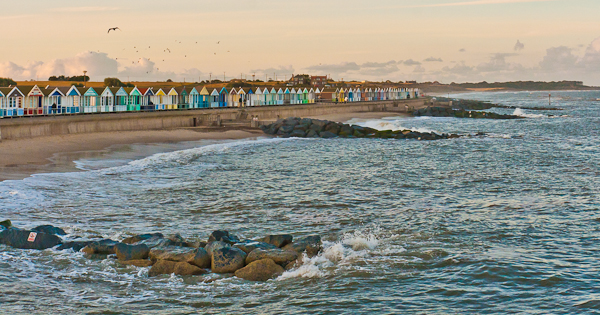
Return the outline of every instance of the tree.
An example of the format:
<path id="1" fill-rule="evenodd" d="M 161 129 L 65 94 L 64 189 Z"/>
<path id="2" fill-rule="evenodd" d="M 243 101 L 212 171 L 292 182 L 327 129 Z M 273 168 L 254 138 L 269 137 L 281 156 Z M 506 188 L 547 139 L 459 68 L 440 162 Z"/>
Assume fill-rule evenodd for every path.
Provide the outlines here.
<path id="1" fill-rule="evenodd" d="M 166 83 L 167 82 L 174 82 L 170 79 L 167 79 Z"/>
<path id="2" fill-rule="evenodd" d="M 10 78 L 4 78 L 0 77 L 0 86 L 5 86 L 5 87 L 9 86 L 16 85 L 18 84 L 13 80 Z"/>
<path id="3" fill-rule="evenodd" d="M 121 87 L 125 85 L 117 78 L 105 78 L 104 81 L 104 85 L 108 87 Z"/>

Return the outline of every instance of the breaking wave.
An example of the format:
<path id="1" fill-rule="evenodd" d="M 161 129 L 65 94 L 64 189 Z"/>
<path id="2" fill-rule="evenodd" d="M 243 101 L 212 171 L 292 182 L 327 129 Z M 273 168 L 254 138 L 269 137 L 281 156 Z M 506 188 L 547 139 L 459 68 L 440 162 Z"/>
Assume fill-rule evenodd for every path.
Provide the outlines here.
<path id="1" fill-rule="evenodd" d="M 540 114 L 531 114 L 525 113 L 522 109 L 518 108 L 517 107 L 513 113 L 513 115 L 521 117 L 530 118 L 545 118 L 549 117 L 548 115 Z"/>
<path id="2" fill-rule="evenodd" d="M 357 124 L 363 127 L 367 127 L 379 130 L 391 130 L 395 131 L 400 130 L 409 130 L 417 132 L 426 133 L 434 132 L 439 133 L 437 131 L 422 127 L 407 127 L 403 126 L 399 120 L 392 121 L 380 120 L 373 120 L 360 123 Z"/>

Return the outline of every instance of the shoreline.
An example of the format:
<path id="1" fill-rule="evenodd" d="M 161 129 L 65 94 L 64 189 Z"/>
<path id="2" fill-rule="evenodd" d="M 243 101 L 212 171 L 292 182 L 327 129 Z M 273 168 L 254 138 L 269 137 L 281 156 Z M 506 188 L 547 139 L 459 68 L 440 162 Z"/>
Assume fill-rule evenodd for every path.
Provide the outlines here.
<path id="1" fill-rule="evenodd" d="M 69 172 L 80 171 L 73 162 L 85 157 L 99 156 L 114 149 L 127 145 L 146 144 L 164 144 L 206 140 L 240 140 L 267 136 L 258 128 L 236 126 L 226 127 L 216 128 L 196 127 L 162 130 L 87 133 L 0 141 L 0 182 L 6 180 L 21 180 L 35 174 L 61 172 Z M 409 116 L 405 113 L 387 112 L 356 112 L 354 113 L 345 113 L 309 116 L 305 118 L 323 119 L 341 122 L 352 120 L 360 120 L 379 119 L 384 117 Z"/>

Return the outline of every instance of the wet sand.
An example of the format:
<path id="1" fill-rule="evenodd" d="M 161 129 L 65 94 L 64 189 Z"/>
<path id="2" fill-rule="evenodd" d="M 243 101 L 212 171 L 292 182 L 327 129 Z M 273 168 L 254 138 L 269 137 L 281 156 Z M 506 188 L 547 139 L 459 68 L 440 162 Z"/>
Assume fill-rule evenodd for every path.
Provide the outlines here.
<path id="1" fill-rule="evenodd" d="M 100 151 L 116 145 L 162 143 L 175 143 L 185 141 L 243 139 L 257 137 L 265 135 L 259 130 L 246 128 L 242 129 L 201 129 L 189 128 L 187 129 L 140 131 L 97 133 L 56 136 L 14 140 L 4 140 L 0 142 L 0 180 L 21 179 L 37 173 L 76 171 L 74 161 L 90 152 Z"/>
<path id="2" fill-rule="evenodd" d="M 83 157 L 89 157 L 109 148 L 120 145 L 163 143 L 172 143 L 201 140 L 221 140 L 244 139 L 265 136 L 259 129 L 240 127 L 227 127 L 225 128 L 190 128 L 171 130 L 132 131 L 80 134 L 0 141 L 0 181 L 22 179 L 38 173 L 78 171 L 73 162 Z M 307 118 L 346 122 L 351 120 L 360 121 L 388 117 L 409 116 L 405 113 L 391 112 L 356 112 L 309 116 Z"/>

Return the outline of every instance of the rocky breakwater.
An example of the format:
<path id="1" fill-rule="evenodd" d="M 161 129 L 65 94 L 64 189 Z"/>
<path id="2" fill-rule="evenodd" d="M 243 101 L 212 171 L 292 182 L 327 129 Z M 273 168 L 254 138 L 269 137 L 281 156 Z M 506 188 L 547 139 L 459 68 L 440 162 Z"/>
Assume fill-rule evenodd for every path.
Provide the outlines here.
<path id="1" fill-rule="evenodd" d="M 0 244 L 22 249 L 53 250 L 70 250 L 83 253 L 87 257 L 94 260 L 114 259 L 121 264 L 148 268 L 148 277 L 174 274 L 182 276 L 200 275 L 209 273 L 230 274 L 249 281 L 264 281 L 278 277 L 282 273 L 299 265 L 304 257 L 312 257 L 319 254 L 322 249 L 321 236 L 311 235 L 295 240 L 293 236 L 288 234 L 271 235 L 251 240 L 243 240 L 227 231 L 213 231 L 206 241 L 186 240 L 178 234 L 165 236 L 161 233 L 150 233 L 131 236 L 120 241 L 108 239 L 85 240 L 69 235 L 62 229 L 49 225 L 40 226 L 30 230 L 20 229 L 12 226 L 10 220 L 0 221 Z M 62 237 L 76 240 L 64 241 Z"/>
<path id="2" fill-rule="evenodd" d="M 281 137 L 318 138 L 333 138 L 337 137 L 346 138 L 385 138 L 402 139 L 433 140 L 446 139 L 459 137 L 459 135 L 453 134 L 439 134 L 431 132 L 420 132 L 409 130 L 379 130 L 367 127 L 345 124 L 337 122 L 306 118 L 291 117 L 286 119 L 281 119 L 272 124 L 260 126 L 264 133 Z"/>
<path id="3" fill-rule="evenodd" d="M 524 117 L 513 115 L 506 115 L 488 112 L 467 110 L 461 109 L 454 109 L 447 107 L 428 107 L 426 108 L 422 108 L 413 112 L 412 115 L 415 116 L 447 117 L 468 118 L 498 119 L 520 119 Z"/>

